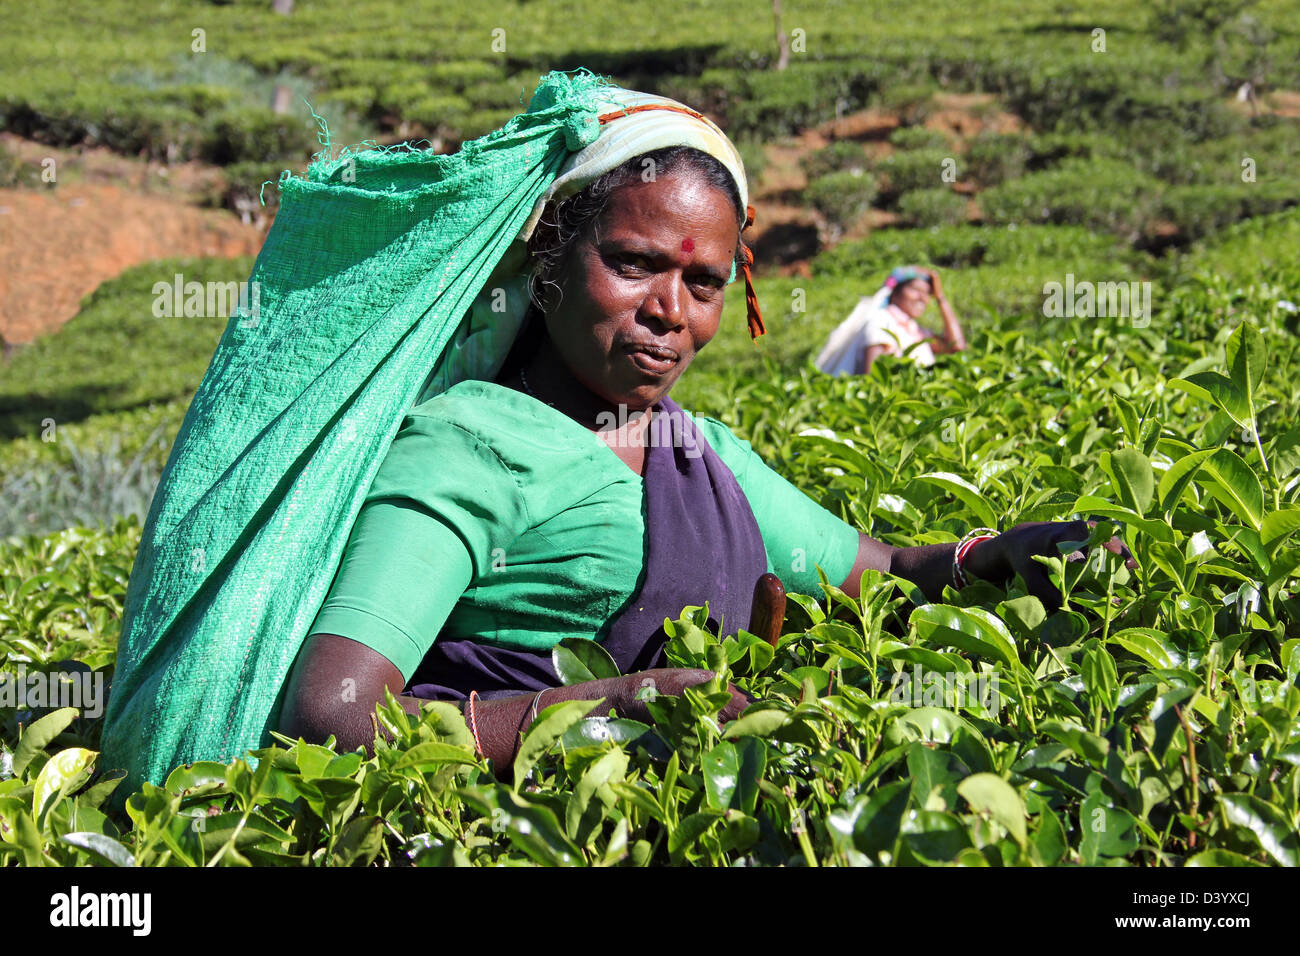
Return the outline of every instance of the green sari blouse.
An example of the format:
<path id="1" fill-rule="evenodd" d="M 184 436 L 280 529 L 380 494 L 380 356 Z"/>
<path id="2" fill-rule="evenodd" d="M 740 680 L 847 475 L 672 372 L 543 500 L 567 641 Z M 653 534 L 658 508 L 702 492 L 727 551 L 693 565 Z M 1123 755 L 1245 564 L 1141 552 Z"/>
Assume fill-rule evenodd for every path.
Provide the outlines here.
<path id="1" fill-rule="evenodd" d="M 640 588 L 645 556 L 644 482 L 596 434 L 559 411 L 519 391 L 487 381 L 464 381 L 410 410 L 379 469 L 355 523 L 332 587 L 310 631 L 345 636 L 375 650 L 394 664 L 408 681 L 440 632 L 512 649 L 546 650 L 568 636 L 602 640 L 614 618 Z M 818 565 L 837 586 L 851 571 L 858 549 L 858 531 L 821 507 L 762 462 L 748 444 L 715 419 L 691 416 L 700 433 L 734 474 L 753 511 L 767 552 L 768 566 L 789 590 L 818 594 Z M 747 622 L 723 622 L 731 631 Z"/>

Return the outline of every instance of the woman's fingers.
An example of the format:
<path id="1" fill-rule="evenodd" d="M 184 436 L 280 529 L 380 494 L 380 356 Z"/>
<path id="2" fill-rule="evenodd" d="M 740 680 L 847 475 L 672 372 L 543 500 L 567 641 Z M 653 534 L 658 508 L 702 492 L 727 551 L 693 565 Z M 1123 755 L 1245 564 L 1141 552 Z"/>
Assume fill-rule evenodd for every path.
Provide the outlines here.
<path id="1" fill-rule="evenodd" d="M 1126 567 L 1130 570 L 1136 570 L 1137 564 L 1130 551 L 1121 539 L 1117 536 L 1112 538 L 1103 545 L 1107 550 L 1123 559 Z"/>
<path id="2" fill-rule="evenodd" d="M 1063 603 L 1061 594 L 1052 583 L 1049 575 L 1043 566 L 1031 558 L 1027 566 L 1020 569 L 1019 573 L 1031 595 L 1037 597 L 1047 611 L 1053 611 L 1059 609 Z"/>
<path id="3" fill-rule="evenodd" d="M 997 538 L 1002 547 L 984 550 L 979 546 L 972 550 L 966 564 L 967 569 L 980 577 L 995 576 L 990 569 L 1001 559 L 1008 562 L 1002 575 L 1019 574 L 1031 594 L 1036 597 L 1050 610 L 1059 609 L 1063 603 L 1062 597 L 1052 583 L 1047 567 L 1035 560 L 1035 556 L 1054 557 L 1063 556 L 1066 563 L 1077 563 L 1088 560 L 1088 549 L 1085 544 L 1098 521 L 1078 519 L 1064 522 L 1027 522 L 1016 526 Z M 1133 570 L 1138 566 L 1122 539 L 1116 536 L 1099 545 L 1123 559 L 1127 568 Z M 1060 547 L 1062 543 L 1079 545 L 1076 549 L 1062 555 Z"/>
<path id="4" fill-rule="evenodd" d="M 1135 570 L 1137 565 L 1131 553 L 1121 538 L 1116 535 L 1103 544 L 1104 548 L 1123 559 L 1128 570 Z M 1090 534 L 1091 529 L 1098 523 L 1094 518 L 1084 523 Z"/>
<path id="5" fill-rule="evenodd" d="M 742 691 L 733 684 L 729 684 L 729 690 L 731 694 L 731 700 L 722 710 L 719 715 L 720 723 L 725 723 L 738 717 L 753 701 L 751 697 Z"/>

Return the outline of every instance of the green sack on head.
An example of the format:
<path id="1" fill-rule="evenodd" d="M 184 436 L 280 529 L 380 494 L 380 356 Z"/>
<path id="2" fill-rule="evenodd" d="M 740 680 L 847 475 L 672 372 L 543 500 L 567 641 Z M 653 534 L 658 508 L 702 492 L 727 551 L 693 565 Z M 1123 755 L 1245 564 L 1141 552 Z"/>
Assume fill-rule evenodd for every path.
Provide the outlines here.
<path id="1" fill-rule="evenodd" d="M 176 439 L 149 513 L 129 586 L 102 741 L 103 766 L 129 772 L 118 792 L 124 798 L 146 779 L 158 784 L 179 764 L 201 759 L 228 762 L 272 741 L 290 668 L 331 585 L 365 494 L 410 406 L 464 379 L 493 377 L 518 330 L 526 303 L 522 247 L 511 245 L 570 154 L 597 140 L 600 79 L 590 74 L 551 74 L 539 86 L 528 112 L 450 156 L 373 149 L 313 163 L 306 179 L 284 179 L 279 212 L 251 274 L 249 302 L 231 318 Z"/>

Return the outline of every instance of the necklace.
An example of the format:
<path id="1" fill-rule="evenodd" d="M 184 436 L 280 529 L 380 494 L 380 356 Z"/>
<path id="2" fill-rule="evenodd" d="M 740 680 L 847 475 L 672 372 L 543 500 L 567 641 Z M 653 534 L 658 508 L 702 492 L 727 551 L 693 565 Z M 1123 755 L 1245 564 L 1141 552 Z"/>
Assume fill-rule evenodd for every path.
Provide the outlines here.
<path id="1" fill-rule="evenodd" d="M 533 390 L 528 382 L 522 364 L 519 369 L 519 377 L 525 392 L 531 397 L 538 401 L 543 401 Z M 543 402 L 550 407 L 558 408 L 553 402 Z M 643 419 L 648 420 L 652 413 L 646 413 Z M 601 421 L 598 417 L 597 422 Z"/>
<path id="2" fill-rule="evenodd" d="M 522 364 L 519 369 L 519 377 L 525 391 L 528 395 L 538 401 L 542 401 L 531 388 L 528 382 Z M 555 408 L 556 406 L 551 402 L 544 402 L 550 407 Z"/>

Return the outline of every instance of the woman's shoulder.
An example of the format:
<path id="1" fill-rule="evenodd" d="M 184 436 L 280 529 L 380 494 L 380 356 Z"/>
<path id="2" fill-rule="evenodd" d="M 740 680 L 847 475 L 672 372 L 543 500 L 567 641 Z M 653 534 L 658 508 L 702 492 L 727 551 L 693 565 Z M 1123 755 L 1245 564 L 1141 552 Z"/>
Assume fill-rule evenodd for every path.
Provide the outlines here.
<path id="1" fill-rule="evenodd" d="M 520 391 L 488 381 L 466 380 L 414 406 L 408 412 L 401 432 L 419 432 L 449 446 L 469 444 L 483 453 L 485 448 L 513 473 L 526 474 L 531 482 L 564 473 L 565 469 L 601 461 L 601 447 L 596 436 L 557 410 Z"/>
<path id="2" fill-rule="evenodd" d="M 474 430 L 496 430 L 525 420 L 534 421 L 545 406 L 519 391 L 490 381 L 478 380 L 465 380 L 413 406 L 408 413 L 408 417 L 443 420 Z"/>

